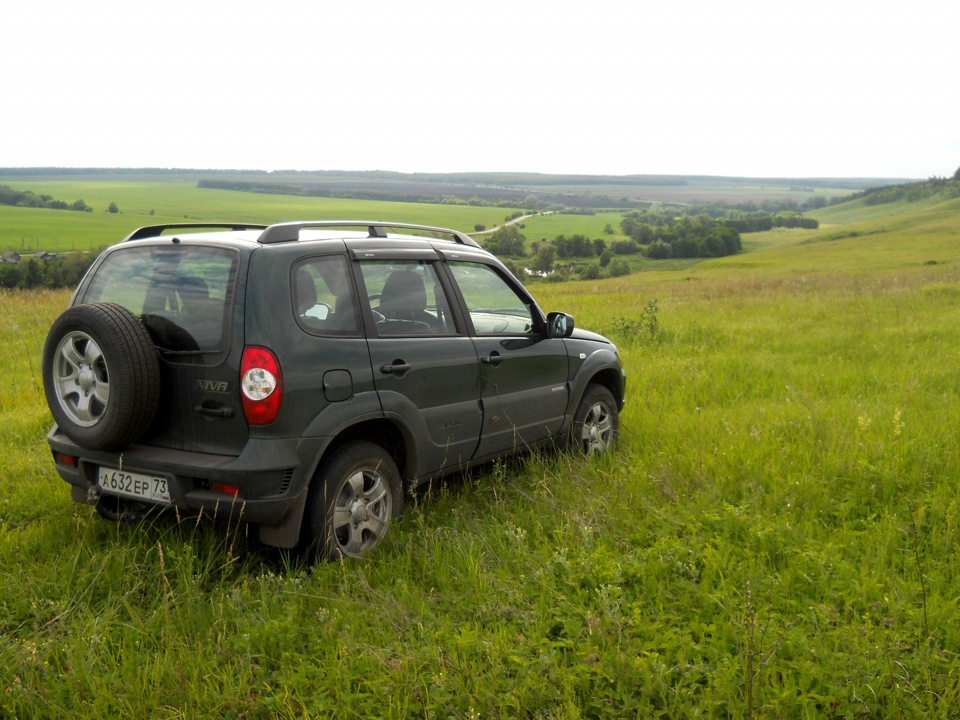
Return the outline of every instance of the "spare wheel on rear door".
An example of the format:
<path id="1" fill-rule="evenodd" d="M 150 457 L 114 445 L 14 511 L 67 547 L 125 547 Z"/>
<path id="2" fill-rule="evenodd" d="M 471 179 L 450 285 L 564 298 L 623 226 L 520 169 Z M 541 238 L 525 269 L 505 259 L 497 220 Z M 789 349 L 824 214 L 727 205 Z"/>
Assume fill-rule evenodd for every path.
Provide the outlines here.
<path id="1" fill-rule="evenodd" d="M 43 352 L 43 382 L 48 405 L 58 426 L 69 438 L 82 447 L 93 450 L 120 448 L 137 440 L 146 432 L 157 410 L 160 393 L 160 366 L 154 343 L 140 320 L 127 309 L 115 303 L 97 303 L 71 307 L 59 316 L 48 333 Z"/>

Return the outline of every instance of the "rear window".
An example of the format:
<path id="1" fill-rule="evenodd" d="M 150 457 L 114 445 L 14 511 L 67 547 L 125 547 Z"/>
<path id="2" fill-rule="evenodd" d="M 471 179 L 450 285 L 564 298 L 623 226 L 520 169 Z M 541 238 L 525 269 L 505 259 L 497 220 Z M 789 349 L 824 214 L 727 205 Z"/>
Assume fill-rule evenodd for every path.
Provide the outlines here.
<path id="1" fill-rule="evenodd" d="M 83 303 L 112 302 L 122 305 L 141 318 L 157 345 L 161 349 L 186 355 L 222 350 L 225 340 L 226 315 L 232 303 L 237 265 L 237 254 L 229 249 L 199 246 L 181 246 L 123 248 L 108 255 L 98 269 L 82 298 Z"/>

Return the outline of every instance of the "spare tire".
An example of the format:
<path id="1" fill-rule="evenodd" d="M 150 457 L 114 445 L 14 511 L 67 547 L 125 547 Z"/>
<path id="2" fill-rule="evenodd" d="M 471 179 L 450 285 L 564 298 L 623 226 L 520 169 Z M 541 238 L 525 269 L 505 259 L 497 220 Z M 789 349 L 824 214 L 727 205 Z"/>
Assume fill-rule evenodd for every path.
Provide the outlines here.
<path id="1" fill-rule="evenodd" d="M 160 395 L 160 366 L 154 343 L 140 320 L 123 306 L 112 303 L 98 303 L 71 307 L 59 316 L 48 333 L 43 352 L 43 380 L 47 403 L 57 424 L 64 434 L 80 446 L 92 450 L 121 448 L 139 439 L 147 430 L 156 414 Z"/>

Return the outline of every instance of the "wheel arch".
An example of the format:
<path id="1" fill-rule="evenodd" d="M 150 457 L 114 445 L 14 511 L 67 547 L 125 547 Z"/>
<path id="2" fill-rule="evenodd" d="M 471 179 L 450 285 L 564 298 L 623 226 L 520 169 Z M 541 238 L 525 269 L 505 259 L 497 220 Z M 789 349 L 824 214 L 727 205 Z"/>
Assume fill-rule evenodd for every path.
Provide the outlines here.
<path id="1" fill-rule="evenodd" d="M 356 441 L 366 441 L 379 445 L 389 453 L 405 478 L 411 476 L 416 464 L 416 451 L 409 432 L 387 419 L 379 418 L 359 422 L 342 429 L 328 445 L 317 461 L 311 478 L 311 482 L 329 456 L 343 446 Z"/>
<path id="2" fill-rule="evenodd" d="M 317 479 L 325 463 L 341 448 L 353 442 L 369 442 L 380 446 L 391 456 L 400 471 L 402 480 L 406 482 L 415 466 L 416 456 L 415 446 L 407 433 L 396 424 L 384 418 L 369 418 L 341 428 L 337 433 L 316 457 L 298 501 L 281 522 L 275 525 L 260 526 L 258 530 L 260 539 L 268 545 L 285 548 L 293 548 L 300 542 L 308 495 L 313 484 Z"/>
<path id="3" fill-rule="evenodd" d="M 591 384 L 601 385 L 607 388 L 616 401 L 618 406 L 618 410 L 622 410 L 624 402 L 624 380 L 621 372 L 614 368 L 605 368 L 593 374 L 584 385 L 580 394 Z"/>
<path id="4" fill-rule="evenodd" d="M 626 378 L 616 353 L 602 350 L 590 355 L 585 362 L 579 369 L 573 380 L 569 399 L 568 412 L 568 418 L 571 418 L 588 386 L 592 384 L 598 384 L 608 389 L 615 400 L 619 411 L 623 409 L 626 386 Z"/>

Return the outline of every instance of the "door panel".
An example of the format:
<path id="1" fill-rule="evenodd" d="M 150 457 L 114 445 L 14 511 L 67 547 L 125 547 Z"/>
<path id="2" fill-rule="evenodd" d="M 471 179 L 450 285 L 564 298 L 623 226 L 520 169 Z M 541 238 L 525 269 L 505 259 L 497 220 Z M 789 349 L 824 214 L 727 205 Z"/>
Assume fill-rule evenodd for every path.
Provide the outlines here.
<path id="1" fill-rule="evenodd" d="M 562 340 L 537 337 L 476 337 L 474 341 L 481 360 L 482 401 L 484 410 L 484 423 L 478 457 L 524 448 L 554 436 L 560 429 L 567 403 L 567 356 Z"/>
<path id="2" fill-rule="evenodd" d="M 568 396 L 568 364 L 566 347 L 562 339 L 550 339 L 545 336 L 543 320 L 531 298 L 521 289 L 491 266 L 476 262 L 452 261 L 449 266 L 467 310 L 480 363 L 483 428 L 477 456 L 482 457 L 523 448 L 556 435 L 562 424 Z"/>
<path id="3" fill-rule="evenodd" d="M 473 457 L 481 430 L 480 383 L 479 362 L 473 342 L 459 333 L 449 309 L 449 304 L 437 277 L 435 263 L 419 260 L 364 260 L 359 263 L 373 329 L 368 342 L 375 384 L 385 413 L 401 417 L 406 425 L 414 430 L 418 440 L 419 468 L 416 475 L 422 476 L 465 463 Z"/>

